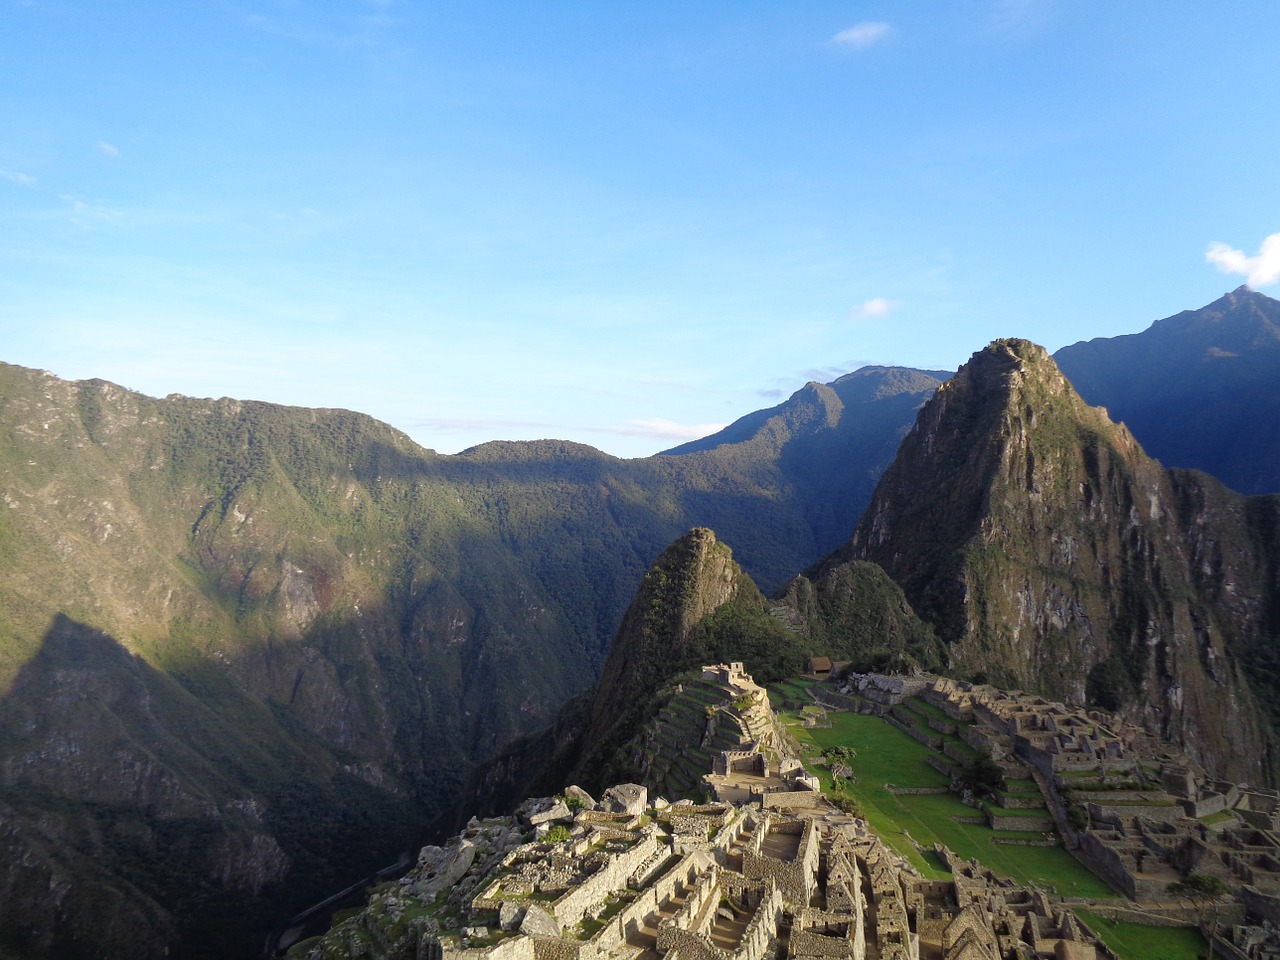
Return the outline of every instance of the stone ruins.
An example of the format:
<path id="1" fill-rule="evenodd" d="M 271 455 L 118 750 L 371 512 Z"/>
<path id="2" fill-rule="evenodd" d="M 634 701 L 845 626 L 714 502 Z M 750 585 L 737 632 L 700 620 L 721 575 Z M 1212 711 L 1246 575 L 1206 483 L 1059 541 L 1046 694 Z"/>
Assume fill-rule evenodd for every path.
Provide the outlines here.
<path id="1" fill-rule="evenodd" d="M 744 742 L 718 753 L 706 782 L 721 797 L 713 802 L 668 802 L 634 783 L 612 788 L 597 802 L 575 786 L 562 797 L 528 802 L 516 817 L 473 822 L 445 848 L 424 848 L 417 870 L 374 894 L 369 906 L 301 950 L 306 958 L 398 956 L 444 960 L 762 960 L 845 958 L 878 960 L 1096 960 L 1112 956 L 1070 911 L 1043 893 L 1024 889 L 938 847 L 933 853 L 951 871 L 949 880 L 927 880 L 857 819 L 833 807 L 793 756 L 770 757 Z M 702 676 L 736 700 L 760 690 L 736 663 L 705 668 Z"/>

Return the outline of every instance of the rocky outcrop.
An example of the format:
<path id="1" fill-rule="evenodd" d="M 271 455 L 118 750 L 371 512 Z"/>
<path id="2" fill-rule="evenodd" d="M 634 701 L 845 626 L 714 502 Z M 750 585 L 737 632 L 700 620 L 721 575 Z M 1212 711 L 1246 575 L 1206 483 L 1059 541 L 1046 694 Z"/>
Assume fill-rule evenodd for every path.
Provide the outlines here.
<path id="1" fill-rule="evenodd" d="M 857 671 L 873 670 L 906 673 L 916 669 L 939 669 L 945 660 L 945 651 L 932 627 L 917 616 L 899 586 L 878 565 L 864 561 L 847 561 L 838 553 L 793 579 L 782 595 L 780 606 L 773 611 L 806 636 L 816 650 L 835 651 Z"/>
<path id="2" fill-rule="evenodd" d="M 644 577 L 616 635 L 595 693 L 590 728 L 596 734 L 609 724 L 620 704 L 653 691 L 663 676 L 671 673 L 664 666 L 682 658 L 677 653 L 697 624 L 736 595 L 751 582 L 733 560 L 731 550 L 717 540 L 713 531 L 698 527 L 671 544 Z"/>
<path id="3" fill-rule="evenodd" d="M 1187 748 L 1210 769 L 1238 780 L 1276 780 L 1273 733 L 1244 667 L 1273 633 L 1277 598 L 1275 502 L 1242 498 L 1205 475 L 1167 470 L 1145 455 L 1128 430 L 1083 402 L 1042 348 L 1022 340 L 1002 340 L 977 353 L 924 407 L 842 556 L 878 562 L 901 586 L 913 606 L 946 640 L 952 669 L 1009 687 L 1025 687 L 1073 702 L 1089 701 L 1121 712 Z"/>

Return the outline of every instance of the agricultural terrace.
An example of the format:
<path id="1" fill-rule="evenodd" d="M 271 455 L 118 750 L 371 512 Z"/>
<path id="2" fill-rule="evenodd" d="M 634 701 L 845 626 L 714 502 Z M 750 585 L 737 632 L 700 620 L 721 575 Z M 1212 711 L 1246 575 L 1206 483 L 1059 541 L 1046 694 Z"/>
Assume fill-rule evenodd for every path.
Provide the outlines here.
<path id="1" fill-rule="evenodd" d="M 1077 914 L 1103 941 L 1108 947 L 1124 960 L 1195 960 L 1208 954 L 1207 942 L 1198 930 L 1191 928 L 1157 927 L 1109 920 L 1086 910 L 1076 910 Z"/>
<path id="2" fill-rule="evenodd" d="M 804 727 L 798 709 L 789 709 L 782 704 L 809 703 L 808 681 L 790 681 L 770 687 L 771 701 L 789 731 L 799 743 L 809 769 L 818 776 L 826 793 L 834 800 L 847 799 L 886 843 L 911 861 L 926 877 L 944 879 L 950 875 L 927 849 L 940 842 L 961 857 L 975 860 L 1023 885 L 1046 889 L 1068 897 L 1107 898 L 1120 896 L 1078 862 L 1061 846 L 1026 846 L 997 841 L 1043 841 L 1046 834 L 995 831 L 985 824 L 960 822 L 957 818 L 971 820 L 981 817 L 982 811 L 965 805 L 955 793 L 921 794 L 895 794 L 887 788 L 947 788 L 950 779 L 927 763 L 932 750 L 878 717 L 832 710 L 825 715 L 830 727 Z M 850 763 L 852 776 L 835 785 L 830 767 L 819 759 L 824 749 L 843 746 L 856 752 Z M 1024 785 L 1016 783 L 1005 785 L 1015 791 Z"/>

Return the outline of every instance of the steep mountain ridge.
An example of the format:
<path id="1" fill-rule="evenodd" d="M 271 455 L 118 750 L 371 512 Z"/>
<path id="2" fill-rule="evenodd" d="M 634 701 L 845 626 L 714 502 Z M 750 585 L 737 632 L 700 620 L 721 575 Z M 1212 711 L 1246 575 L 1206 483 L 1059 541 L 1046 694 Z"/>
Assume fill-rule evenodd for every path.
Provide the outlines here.
<path id="1" fill-rule="evenodd" d="M 780 582 L 820 553 L 806 505 L 775 457 L 729 444 L 707 452 L 623 462 L 586 446 L 555 441 L 485 444 L 458 456 L 439 456 L 373 419 L 347 411 L 302 409 L 226 399 L 148 398 L 103 381 L 69 382 L 38 371 L 0 364 L 0 756 L 0 795 L 21 799 L 4 808 L 13 862 L 39 862 L 68 886 L 130 890 L 139 907 L 136 943 L 231 957 L 257 938 L 254 929 L 394 857 L 399 844 L 452 800 L 477 761 L 554 718 L 556 709 L 595 678 L 635 584 L 666 544 L 688 527 L 709 522 L 740 535 L 765 581 Z M 138 837 L 161 837 L 171 810 L 116 781 L 118 756 L 133 756 L 151 781 L 206 800 L 190 831 L 204 839 L 188 852 L 199 868 L 174 878 L 163 867 L 165 843 L 98 841 L 104 809 Z M 99 656 L 80 671 L 38 670 L 69 629 L 91 631 Z M 15 899 L 0 924 L 25 943 L 44 944 L 52 919 Z M 126 689 L 155 704 L 190 703 L 141 726 L 117 718 L 130 705 Z M 41 826 L 53 806 L 77 856 L 60 859 Z M 260 883 L 241 885 L 243 850 L 268 851 Z M 276 816 L 292 804 L 315 824 L 333 824 L 323 838 Z M 245 923 L 238 934 L 209 939 L 198 931 L 233 914 Z M 56 712 L 50 684 L 100 710 Z M 58 772 L 66 743 L 76 743 L 82 781 Z M 371 845 L 363 811 L 375 811 L 385 824 Z M 241 726 L 270 759 L 266 766 L 236 762 L 255 753 Z M 180 749 L 165 729 L 185 730 L 202 741 Z M 201 898 L 214 905 L 199 918 L 182 906 Z M 62 914 L 54 928 L 79 929 Z"/>
<path id="2" fill-rule="evenodd" d="M 104 955 L 242 956 L 269 923 L 394 856 L 426 819 L 454 799 L 477 762 L 555 718 L 557 707 L 577 694 L 577 713 L 551 730 L 563 751 L 589 721 L 585 692 L 646 569 L 683 530 L 708 526 L 733 547 L 740 590 L 681 626 L 689 660 L 741 659 L 744 640 L 758 647 L 756 676 L 810 652 L 846 653 L 887 667 L 935 664 L 949 654 L 957 668 L 1118 705 L 1156 728 L 1220 754 L 1244 777 L 1273 778 L 1267 711 L 1280 724 L 1280 656 L 1271 642 L 1280 619 L 1278 500 L 1239 498 L 1204 474 L 1160 470 L 1121 427 L 1079 409 L 1072 390 L 1015 348 L 1009 369 L 968 372 L 929 442 L 883 530 L 884 561 L 937 631 L 920 624 L 895 584 L 849 549 L 789 579 L 846 538 L 920 407 L 946 375 L 868 367 L 742 419 L 718 435 L 645 460 L 623 461 L 565 441 L 484 444 L 457 456 L 440 456 L 364 415 L 223 399 L 147 398 L 99 380 L 76 383 L 0 363 L 0 862 L 0 944 L 20 957 L 74 950 L 86 930 Z M 1264 356 L 1266 325 L 1252 341 L 1213 340 L 1206 365 Z M 1271 315 L 1276 301 L 1239 290 L 1211 308 Z M 792 582 L 785 602 L 766 603 L 750 578 L 771 590 Z M 1165 326 L 1195 331 L 1199 310 Z M 1141 361 L 1133 358 L 1110 375 L 1132 378 Z M 526 740 L 527 760 L 544 763 L 547 753 Z M 30 892 L 67 889 L 49 904 Z"/>
<path id="3" fill-rule="evenodd" d="M 1250 501 L 1203 474 L 1167 470 L 1145 455 L 1128 430 L 1084 403 L 1042 348 L 1021 340 L 1002 340 L 979 352 L 925 405 L 842 556 L 876 562 L 899 582 L 915 610 L 939 630 L 954 670 L 1077 702 L 1086 700 L 1126 713 L 1188 749 L 1209 768 L 1239 779 L 1275 782 L 1274 734 L 1261 705 L 1272 691 L 1251 687 L 1243 665 L 1274 636 L 1275 589 L 1274 538 L 1272 498 Z"/>
<path id="4" fill-rule="evenodd" d="M 1149 454 L 1169 466 L 1195 468 L 1212 473 L 1229 486 L 1246 494 L 1280 493 L 1280 395 L 1274 387 L 1280 374 L 1280 302 L 1243 286 L 1198 310 L 1188 310 L 1158 321 L 1142 333 L 1077 343 L 1061 349 L 1053 357 L 1087 403 L 1106 407 L 1114 419 L 1127 423 Z"/>
<path id="5" fill-rule="evenodd" d="M 810 382 L 781 404 L 745 416 L 718 433 L 665 451 L 682 457 L 699 455 L 726 468 L 747 461 L 775 465 L 779 482 L 793 495 L 818 549 L 812 556 L 821 556 L 845 541 L 869 500 L 880 474 L 890 464 L 918 409 L 951 374 L 944 372 L 868 365 L 825 384 Z M 753 529 L 720 524 L 709 518 L 703 521 L 732 543 L 764 590 L 780 588 L 799 568 L 766 571 L 757 561 Z"/>
<path id="6" fill-rule="evenodd" d="M 762 684 L 796 675 L 809 656 L 827 655 L 862 669 L 936 667 L 943 653 L 932 629 L 911 611 L 900 588 L 876 564 L 831 561 L 795 578 L 780 599 L 768 601 L 733 559 L 731 550 L 708 529 L 694 529 L 671 544 L 645 575 L 615 637 L 602 676 L 591 697 L 575 702 L 533 750 L 524 744 L 496 775 L 513 795 L 529 789 L 560 790 L 568 782 L 591 784 L 647 776 L 644 728 L 681 693 L 679 688 L 705 665 L 738 661 Z M 527 762 L 532 755 L 542 761 L 532 766 Z"/>

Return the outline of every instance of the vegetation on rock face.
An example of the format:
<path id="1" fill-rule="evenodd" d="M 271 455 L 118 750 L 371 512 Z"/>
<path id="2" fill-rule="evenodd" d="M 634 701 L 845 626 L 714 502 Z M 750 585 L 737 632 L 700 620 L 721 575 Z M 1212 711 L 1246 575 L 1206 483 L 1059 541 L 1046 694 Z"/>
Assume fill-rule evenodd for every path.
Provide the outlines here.
<path id="1" fill-rule="evenodd" d="M 666 545 L 690 527 L 712 527 L 769 591 L 846 538 L 917 409 L 945 377 L 918 371 L 866 368 L 828 385 L 810 384 L 774 409 L 747 416 L 716 436 L 646 460 L 618 461 L 581 444 L 494 442 L 445 458 L 358 414 L 232 400 L 149 399 L 104 382 L 72 382 L 0 363 L 0 944 L 19 957 L 71 950 L 91 928 L 105 955 L 232 955 L 281 916 L 389 858 L 455 795 L 480 760 L 518 741 L 505 773 L 491 775 L 494 796 L 554 750 L 563 764 L 593 716 L 621 717 L 617 693 L 649 698 L 681 670 L 719 659 L 743 659 L 759 680 L 820 652 L 876 669 L 947 665 L 1009 685 L 1114 707 L 1157 723 L 1213 767 L 1241 779 L 1275 780 L 1271 730 L 1280 728 L 1280 497 L 1242 498 L 1197 471 L 1163 471 L 1124 429 L 1083 404 L 1043 352 L 1024 341 L 1001 341 L 977 356 L 922 412 L 849 547 L 790 583 L 786 596 L 771 605 L 713 536 L 683 547 L 707 563 L 661 571 L 620 636 L 649 638 L 631 645 L 633 685 L 614 688 L 603 709 L 584 695 L 642 576 Z M 1169 371 L 1199 324 L 1205 384 L 1232 382 L 1260 422 L 1272 401 L 1276 301 L 1245 291 L 1156 328 L 1183 345 L 1147 359 L 1174 386 Z M 1241 489 L 1277 489 L 1226 469 L 1259 451 L 1273 468 L 1267 429 L 1209 429 L 1217 396 L 1164 393 L 1152 409 L 1187 438 L 1222 438 L 1205 461 L 1168 453 L 1169 462 L 1216 467 Z M 1094 379 L 1142 381 L 1143 364 L 1094 364 Z M 1143 436 L 1159 442 L 1140 414 L 1121 411 L 1137 392 L 1109 401 Z M 31 890 L 70 889 L 57 914 Z"/>
<path id="2" fill-rule="evenodd" d="M 11 863 L 33 862 L 55 882 L 121 891 L 138 908 L 135 942 L 189 946 L 202 927 L 182 903 L 202 896 L 209 924 L 234 916 L 249 940 L 325 886 L 342 886 L 322 862 L 354 875 L 365 868 L 350 850 L 381 858 L 452 799 L 477 760 L 550 722 L 558 707 L 593 681 L 636 583 L 666 543 L 698 522 L 729 531 L 764 582 L 777 584 L 844 536 L 869 492 L 861 456 L 815 480 L 815 453 L 830 440 L 884 461 L 936 380 L 907 371 L 868 371 L 839 389 L 841 409 L 812 407 L 805 391 L 748 428 L 697 451 L 625 462 L 569 442 L 493 443 L 448 458 L 420 449 L 401 433 L 360 414 L 226 400 L 150 399 L 98 380 L 70 384 L 46 373 L 0 364 L 0 712 L 0 790 L 24 799 L 4 808 Z M 169 695 L 188 697 L 189 710 L 132 732 L 130 749 L 162 781 L 205 803 L 204 873 L 151 882 L 145 861 L 168 850 L 152 821 L 170 815 L 168 795 L 130 795 L 115 782 L 113 725 L 73 710 L 57 716 L 45 702 L 39 664 L 55 652 L 60 618 L 96 632 Z M 58 858 L 42 824 L 91 837 L 104 802 L 146 842 L 90 869 L 88 858 Z M 57 680 L 84 703 L 119 703 L 124 674 L 91 661 Z M 11 898 L 0 927 L 39 944 L 44 915 Z M 64 744 L 75 744 L 90 787 L 53 771 Z M 370 845 L 363 809 L 401 826 L 376 830 L 386 843 Z M 276 845 L 283 868 L 243 867 Z M 17 871 L 2 883 L 48 887 L 34 874 Z M 234 877 L 245 870 L 271 878 L 242 889 Z"/>
<path id="3" fill-rule="evenodd" d="M 848 556 L 879 562 L 901 585 L 912 606 L 946 640 L 951 667 L 1005 687 L 1030 689 L 1074 702 L 1089 701 L 1159 725 L 1159 733 L 1189 748 L 1210 768 L 1237 779 L 1275 780 L 1274 728 L 1258 704 L 1275 702 L 1280 692 L 1262 669 L 1247 678 L 1241 665 L 1267 656 L 1275 606 L 1276 529 L 1271 497 L 1248 501 L 1201 474 L 1166 470 L 1146 456 L 1128 431 L 1081 401 L 1041 347 L 1015 340 L 998 341 L 976 355 L 925 406 L 841 558 Z"/>
<path id="4" fill-rule="evenodd" d="M 795 578 L 780 599 L 798 613 L 813 652 L 828 652 L 850 661 L 850 668 L 860 672 L 873 671 L 909 673 L 917 669 L 937 671 L 945 665 L 945 652 L 932 627 L 920 619 L 911 608 L 900 588 L 878 565 L 864 561 L 840 562 L 838 555 Z"/>

